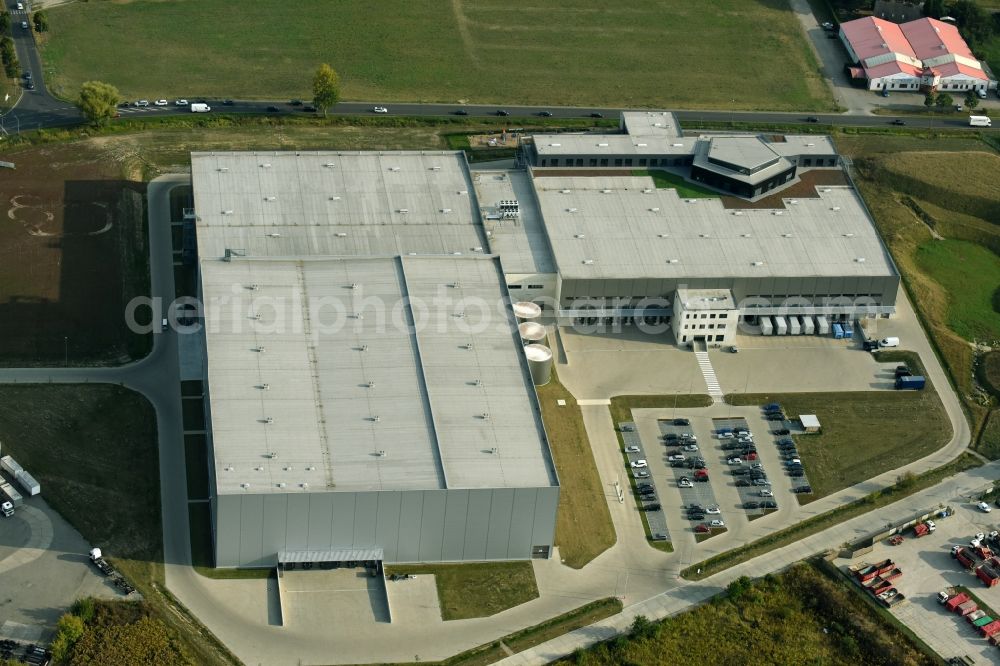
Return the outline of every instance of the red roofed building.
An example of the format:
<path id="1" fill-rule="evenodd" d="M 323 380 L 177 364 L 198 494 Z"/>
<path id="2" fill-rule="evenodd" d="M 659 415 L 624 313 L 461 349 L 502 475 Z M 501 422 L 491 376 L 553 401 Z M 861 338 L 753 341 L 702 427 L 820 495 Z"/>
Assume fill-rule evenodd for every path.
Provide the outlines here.
<path id="1" fill-rule="evenodd" d="M 955 26 L 932 18 L 923 18 L 899 25 L 874 17 L 868 17 L 841 24 L 840 37 L 854 65 L 848 69 L 855 79 L 865 79 L 867 88 L 875 90 L 926 91 L 950 91 L 985 90 L 995 88 L 997 84 L 986 72 L 981 64 L 974 56 Z"/>

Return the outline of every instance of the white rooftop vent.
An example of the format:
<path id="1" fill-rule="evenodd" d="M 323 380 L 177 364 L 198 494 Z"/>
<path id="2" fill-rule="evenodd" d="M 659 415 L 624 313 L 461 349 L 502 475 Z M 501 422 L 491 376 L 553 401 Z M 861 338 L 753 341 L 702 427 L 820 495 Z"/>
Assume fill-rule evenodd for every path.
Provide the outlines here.
<path id="1" fill-rule="evenodd" d="M 737 210 L 733 212 L 734 217 L 735 216 L 740 216 L 744 215 L 743 211 L 741 211 Z"/>
<path id="2" fill-rule="evenodd" d="M 681 143 L 673 143 L 672 146 L 675 147 L 683 147 L 683 144 Z"/>
<path id="3" fill-rule="evenodd" d="M 335 163 L 329 162 L 325 163 L 324 162 L 323 166 L 328 168 L 332 168 L 336 166 Z"/>
<path id="4" fill-rule="evenodd" d="M 275 485 L 279 488 L 284 488 L 286 487 L 286 483 L 284 482 L 280 482 Z"/>
<path id="5" fill-rule="evenodd" d="M 665 233 L 661 233 L 657 235 L 660 238 L 669 238 L 669 234 Z"/>
<path id="6" fill-rule="evenodd" d="M 830 188 L 823 188 L 821 191 L 821 192 L 826 193 L 828 193 L 832 191 Z"/>
<path id="7" fill-rule="evenodd" d="M 697 199 L 686 199 L 686 203 L 692 204 L 697 203 Z"/>
<path id="8" fill-rule="evenodd" d="M 847 238 L 852 238 L 856 235 L 855 234 L 851 232 L 852 233 L 846 233 L 842 235 Z"/>
<path id="9" fill-rule="evenodd" d="M 782 234 L 783 239 L 784 238 L 791 238 L 792 236 L 793 235 L 789 233 L 786 233 Z"/>
<path id="10" fill-rule="evenodd" d="M 241 482 L 240 487 L 245 490 L 250 488 L 250 484 L 248 483 L 242 483 Z"/>
<path id="11" fill-rule="evenodd" d="M 465 195 L 468 193 L 467 190 L 460 190 L 456 192 L 459 195 Z"/>
<path id="12" fill-rule="evenodd" d="M 842 208 L 838 206 L 835 206 L 830 208 L 831 211 L 838 211 Z"/>
<path id="13" fill-rule="evenodd" d="M 594 260 L 592 259 L 585 259 L 581 262 L 585 265 L 590 265 L 594 264 Z"/>
<path id="14" fill-rule="evenodd" d="M 703 234 L 699 234 L 699 237 L 702 238 L 708 238 L 710 237 L 709 234 L 701 233 Z"/>
<path id="15" fill-rule="evenodd" d="M 651 212 L 659 212 L 661 208 L 657 207 L 652 207 L 648 209 Z"/>
<path id="16" fill-rule="evenodd" d="M 567 194 L 571 193 L 571 190 L 569 189 L 563 189 L 559 191 L 563 194 Z"/>
<path id="17" fill-rule="evenodd" d="M 747 233 L 745 233 L 741 235 L 743 236 L 741 237 L 746 238 L 750 238 L 751 236 L 751 234 Z"/>
<path id="18" fill-rule="evenodd" d="M 266 236 L 272 238 L 276 238 L 281 237 L 281 234 L 277 232 L 273 232 L 266 234 Z"/>
<path id="19" fill-rule="evenodd" d="M 798 200 L 797 200 L 791 199 L 793 200 L 789 200 L 789 203 L 793 205 L 797 205 L 799 203 Z"/>
<path id="20" fill-rule="evenodd" d="M 315 470 L 315 466 L 308 466 L 304 469 L 307 471 L 313 471 Z"/>
<path id="21" fill-rule="evenodd" d="M 813 143 L 806 143 L 805 146 L 810 147 L 815 146 L 815 144 Z"/>
<path id="22" fill-rule="evenodd" d="M 772 214 L 778 216 L 780 216 L 784 214 L 784 211 L 778 210 L 774 210 L 776 211 L 772 211 Z"/>
<path id="23" fill-rule="evenodd" d="M 234 467 L 230 465 L 228 465 L 224 467 L 225 471 L 231 472 L 234 471 Z"/>
<path id="24" fill-rule="evenodd" d="M 470 251 L 477 252 L 481 252 L 483 251 L 483 247 L 481 246 L 476 246 L 472 248 L 470 248 Z"/>
<path id="25" fill-rule="evenodd" d="M 549 143 L 550 147 L 561 147 L 561 143 Z"/>
<path id="26" fill-rule="evenodd" d="M 259 166 L 261 166 L 261 168 L 271 168 L 271 164 L 269 163 L 263 163 Z"/>
<path id="27" fill-rule="evenodd" d="M 612 190 L 610 189 L 604 189 L 600 191 L 604 194 L 608 194 L 612 193 Z"/>
<path id="28" fill-rule="evenodd" d="M 443 208 L 439 211 L 443 214 L 448 214 L 452 212 L 452 209 L 448 208 Z"/>
<path id="29" fill-rule="evenodd" d="M 679 263 L 679 260 L 677 259 L 668 259 L 667 262 L 669 264 L 675 264 Z"/>
<path id="30" fill-rule="evenodd" d="M 254 467 L 255 471 L 261 472 L 264 471 L 264 467 L 261 465 Z"/>
<path id="31" fill-rule="evenodd" d="M 575 234 L 574 238 L 579 239 L 583 239 L 586 237 L 585 234 Z"/>
<path id="32" fill-rule="evenodd" d="M 610 145 L 607 143 L 597 143 L 598 147 L 607 147 Z"/>
<path id="33" fill-rule="evenodd" d="M 454 256 L 460 256 L 462 253 L 460 251 L 450 253 Z"/>
<path id="34" fill-rule="evenodd" d="M 409 210 L 405 208 L 401 208 L 396 211 L 401 214 L 405 214 L 409 213 Z"/>
<path id="35" fill-rule="evenodd" d="M 309 485 L 307 482 L 304 482 L 300 484 L 300 487 L 303 489 L 308 489 Z"/>
<path id="36" fill-rule="evenodd" d="M 429 168 L 431 169 L 430 170 L 434 171 L 438 171 L 442 168 L 439 166 L 433 166 Z"/>
<path id="37" fill-rule="evenodd" d="M 578 211 L 578 209 L 576 208 L 569 208 L 565 210 L 567 211 L 565 212 L 574 213 Z"/>
<path id="38" fill-rule="evenodd" d="M 216 170 L 219 172 L 228 172 L 230 168 L 226 167 L 220 167 Z"/>
<path id="39" fill-rule="evenodd" d="M 855 262 L 860 263 L 864 263 L 866 260 L 866 258 L 864 257 L 857 257 L 856 259 L 855 257 Z"/>
<path id="40" fill-rule="evenodd" d="M 229 209 L 225 210 L 222 210 L 221 213 L 223 215 L 231 215 L 235 212 L 233 210 Z"/>
<path id="41" fill-rule="evenodd" d="M 342 199 L 340 198 L 342 197 L 334 195 L 336 196 L 330 196 L 329 199 L 331 201 L 338 201 Z"/>
<path id="42" fill-rule="evenodd" d="M 752 266 L 758 267 L 764 265 L 764 262 L 762 261 L 753 261 L 752 264 Z"/>
<path id="43" fill-rule="evenodd" d="M 289 465 L 288 466 L 284 466 L 283 469 L 285 471 L 293 471 L 293 466 Z"/>
<path id="44" fill-rule="evenodd" d="M 344 232 L 337 232 L 336 234 L 335 232 L 335 237 L 342 238 L 346 237 L 348 233 Z"/>
<path id="45" fill-rule="evenodd" d="M 392 166 L 394 167 L 389 167 L 389 171 L 393 172 L 397 172 L 400 171 L 400 167 L 396 166 Z"/>
<path id="46" fill-rule="evenodd" d="M 270 202 L 276 201 L 276 197 L 274 196 L 267 196 L 263 198 L 265 199 L 263 200 Z"/>
<path id="47" fill-rule="evenodd" d="M 645 194 L 649 194 L 653 192 L 653 189 L 649 188 L 645 188 L 641 191 Z"/>

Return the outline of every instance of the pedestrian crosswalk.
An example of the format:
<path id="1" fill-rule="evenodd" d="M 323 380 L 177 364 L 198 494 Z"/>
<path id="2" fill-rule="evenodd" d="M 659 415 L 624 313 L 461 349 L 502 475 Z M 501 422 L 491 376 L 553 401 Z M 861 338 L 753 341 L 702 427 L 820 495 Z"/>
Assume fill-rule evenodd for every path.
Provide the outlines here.
<path id="1" fill-rule="evenodd" d="M 712 365 L 707 351 L 696 351 L 695 354 L 700 370 L 705 380 L 709 394 L 716 403 L 722 402 L 724 395 Z"/>

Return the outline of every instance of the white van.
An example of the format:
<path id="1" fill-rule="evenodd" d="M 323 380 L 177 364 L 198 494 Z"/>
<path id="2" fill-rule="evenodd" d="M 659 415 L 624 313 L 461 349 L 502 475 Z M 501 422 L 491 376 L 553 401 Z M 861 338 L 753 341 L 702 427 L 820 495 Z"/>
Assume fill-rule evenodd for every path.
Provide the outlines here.
<path id="1" fill-rule="evenodd" d="M 887 337 L 879 340 L 879 347 L 887 348 L 892 347 L 898 347 L 900 343 L 899 337 Z"/>
<path id="2" fill-rule="evenodd" d="M 211 107 L 204 103 L 192 103 L 190 106 L 191 112 L 198 113 L 206 113 L 211 111 Z"/>

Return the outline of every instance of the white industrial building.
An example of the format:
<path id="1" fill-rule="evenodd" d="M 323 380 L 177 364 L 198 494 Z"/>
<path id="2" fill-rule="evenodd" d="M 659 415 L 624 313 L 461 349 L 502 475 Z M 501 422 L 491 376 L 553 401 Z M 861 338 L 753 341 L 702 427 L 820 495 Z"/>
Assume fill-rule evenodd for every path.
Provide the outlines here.
<path id="1" fill-rule="evenodd" d="M 535 136 L 536 158 L 560 164 L 504 170 L 471 170 L 461 152 L 283 152 L 193 153 L 192 170 L 201 295 L 205 302 L 206 388 L 216 565 L 226 567 L 369 559 L 397 562 L 519 559 L 550 556 L 560 489 L 532 384 L 546 382 L 551 356 L 542 326 L 519 326 L 513 303 L 536 302 L 548 323 L 654 320 L 671 328 L 677 345 L 732 343 L 740 322 L 759 323 L 762 332 L 826 333 L 829 321 L 865 314 L 892 315 L 900 279 L 857 193 L 845 182 L 757 207 L 734 206 L 735 197 L 685 198 L 623 164 L 629 158 L 691 177 L 696 158 L 713 156 L 735 175 L 752 162 L 769 178 L 793 165 L 792 183 L 812 169 L 836 170 L 840 161 L 825 137 L 684 137 L 670 114 L 625 114 L 628 134 Z M 584 144 L 615 146 L 620 157 L 577 157 Z M 566 167 L 589 166 L 589 159 L 623 160 L 622 164 L 575 175 Z M 679 158 L 643 152 L 654 143 L 664 150 L 681 143 Z"/>

